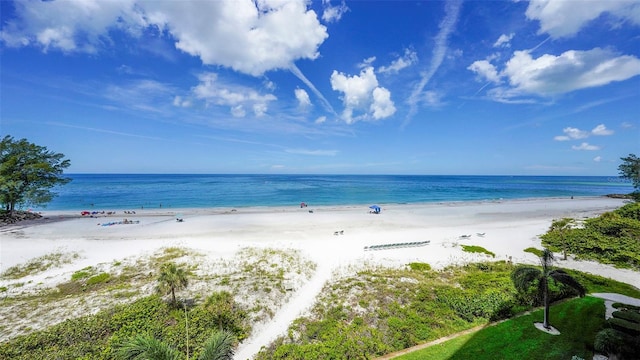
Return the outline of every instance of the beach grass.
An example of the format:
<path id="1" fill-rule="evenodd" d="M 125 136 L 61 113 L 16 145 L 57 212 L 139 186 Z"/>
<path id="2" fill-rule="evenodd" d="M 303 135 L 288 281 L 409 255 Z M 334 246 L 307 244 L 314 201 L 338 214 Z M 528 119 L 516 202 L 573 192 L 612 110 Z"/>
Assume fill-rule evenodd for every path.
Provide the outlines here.
<path id="1" fill-rule="evenodd" d="M 18 279 L 43 272 L 52 268 L 61 267 L 62 265 L 71 263 L 79 258 L 81 256 L 76 252 L 60 252 L 56 251 L 30 260 L 28 262 L 7 268 L 0 276 L 3 279 Z"/>
<path id="2" fill-rule="evenodd" d="M 433 360 L 458 359 L 532 359 L 571 359 L 574 355 L 584 359 L 593 358 L 593 346 L 596 333 L 603 328 L 605 324 L 604 314 L 605 310 L 603 299 L 588 297 L 575 299 L 552 306 L 550 312 L 551 324 L 560 331 L 560 335 L 552 335 L 537 329 L 532 323 L 542 320 L 542 308 L 533 312 L 483 329 L 473 333 L 464 335 L 430 347 L 397 357 L 398 360 L 406 360 L 429 359 Z"/>

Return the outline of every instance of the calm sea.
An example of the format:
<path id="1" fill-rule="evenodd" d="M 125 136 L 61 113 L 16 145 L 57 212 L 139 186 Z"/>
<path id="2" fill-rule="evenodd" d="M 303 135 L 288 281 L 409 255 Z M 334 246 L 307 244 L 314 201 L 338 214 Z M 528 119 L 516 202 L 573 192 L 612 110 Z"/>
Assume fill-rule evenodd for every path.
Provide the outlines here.
<path id="1" fill-rule="evenodd" d="M 193 208 L 275 206 L 290 206 L 305 202 L 312 205 L 391 204 L 466 201 L 485 201 L 505 199 L 583 196 L 599 196 L 614 193 L 628 193 L 633 190 L 631 184 L 616 177 L 510 176 L 405 176 L 377 175 L 182 175 L 134 174 L 71 174 L 72 182 L 55 189 L 58 195 L 46 208 L 33 210 L 85 210 L 159 208 Z"/>

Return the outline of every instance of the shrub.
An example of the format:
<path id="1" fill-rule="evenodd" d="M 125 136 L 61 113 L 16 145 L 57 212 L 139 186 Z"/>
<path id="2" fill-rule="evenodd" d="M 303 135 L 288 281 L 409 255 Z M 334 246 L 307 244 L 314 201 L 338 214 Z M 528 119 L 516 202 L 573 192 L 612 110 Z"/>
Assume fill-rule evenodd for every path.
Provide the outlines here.
<path id="1" fill-rule="evenodd" d="M 108 282 L 111 278 L 111 276 L 107 273 L 101 273 L 101 274 L 91 277 L 87 280 L 86 285 L 91 285 L 103 283 Z"/>
<path id="2" fill-rule="evenodd" d="M 490 256 L 495 258 L 495 253 L 492 252 L 482 247 L 473 245 L 461 245 L 463 250 L 463 251 L 473 253 L 483 253 Z"/>
<path id="3" fill-rule="evenodd" d="M 420 271 L 424 272 L 429 271 L 431 270 L 431 266 L 427 263 L 409 263 L 408 265 L 412 271 Z"/>
<path id="4" fill-rule="evenodd" d="M 532 253 L 533 254 L 537 256 L 537 257 L 541 257 L 543 253 L 543 251 L 539 249 L 533 247 L 529 247 L 529 248 L 524 249 L 524 252 Z"/>
<path id="5" fill-rule="evenodd" d="M 607 321 L 611 327 L 627 334 L 635 336 L 640 334 L 640 324 L 622 319 L 613 317 Z"/>
<path id="6" fill-rule="evenodd" d="M 633 311 L 624 310 L 622 311 L 616 311 L 612 313 L 613 317 L 625 320 L 636 323 L 640 323 L 640 313 Z"/>
<path id="7" fill-rule="evenodd" d="M 606 329 L 602 330 L 596 335 L 594 345 L 595 350 L 604 354 L 610 355 L 617 354 L 623 345 L 624 341 L 622 334 L 618 331 L 611 328 Z"/>
<path id="8" fill-rule="evenodd" d="M 617 309 L 625 309 L 634 310 L 638 312 L 640 312 L 640 307 L 638 306 L 631 305 L 620 303 L 613 303 L 612 306 Z"/>

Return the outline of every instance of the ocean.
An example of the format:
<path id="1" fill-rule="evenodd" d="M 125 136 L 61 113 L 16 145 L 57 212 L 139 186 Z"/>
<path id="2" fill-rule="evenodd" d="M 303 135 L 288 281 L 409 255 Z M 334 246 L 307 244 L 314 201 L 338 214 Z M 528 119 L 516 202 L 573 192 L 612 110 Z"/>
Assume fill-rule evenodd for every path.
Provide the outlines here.
<path id="1" fill-rule="evenodd" d="M 171 174 L 66 174 L 72 181 L 53 190 L 59 195 L 45 207 L 31 209 L 36 210 L 117 210 L 126 209 L 263 207 L 299 206 L 301 202 L 314 206 L 373 204 L 400 204 L 471 201 L 491 201 L 507 199 L 584 196 L 599 196 L 615 193 L 630 193 L 633 189 L 631 183 L 617 177 L 551 176 L 421 176 L 399 175 L 203 175 Z"/>

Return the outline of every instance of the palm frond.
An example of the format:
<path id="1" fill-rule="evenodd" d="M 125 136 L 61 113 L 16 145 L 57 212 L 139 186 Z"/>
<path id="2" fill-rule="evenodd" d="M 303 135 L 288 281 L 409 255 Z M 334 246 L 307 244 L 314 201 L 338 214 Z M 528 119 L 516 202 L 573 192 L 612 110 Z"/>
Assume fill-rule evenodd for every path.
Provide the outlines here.
<path id="1" fill-rule="evenodd" d="M 513 283 L 516 289 L 521 292 L 525 291 L 531 286 L 533 281 L 541 278 L 543 274 L 540 270 L 534 267 L 527 266 L 523 266 L 517 268 L 512 272 L 511 277 Z"/>
<path id="2" fill-rule="evenodd" d="M 234 350 L 235 336 L 231 333 L 227 331 L 215 331 L 205 344 L 204 350 L 200 355 L 198 359 L 201 360 L 233 360 Z"/>
<path id="3" fill-rule="evenodd" d="M 581 297 L 585 295 L 587 289 L 575 279 L 563 270 L 561 269 L 555 269 L 548 274 L 554 281 L 559 282 L 574 289 L 578 292 Z"/>
<path id="4" fill-rule="evenodd" d="M 149 335 L 138 335 L 120 344 L 117 348 L 117 358 L 123 360 L 177 360 L 181 357 L 179 352 L 172 348 L 167 344 Z"/>

